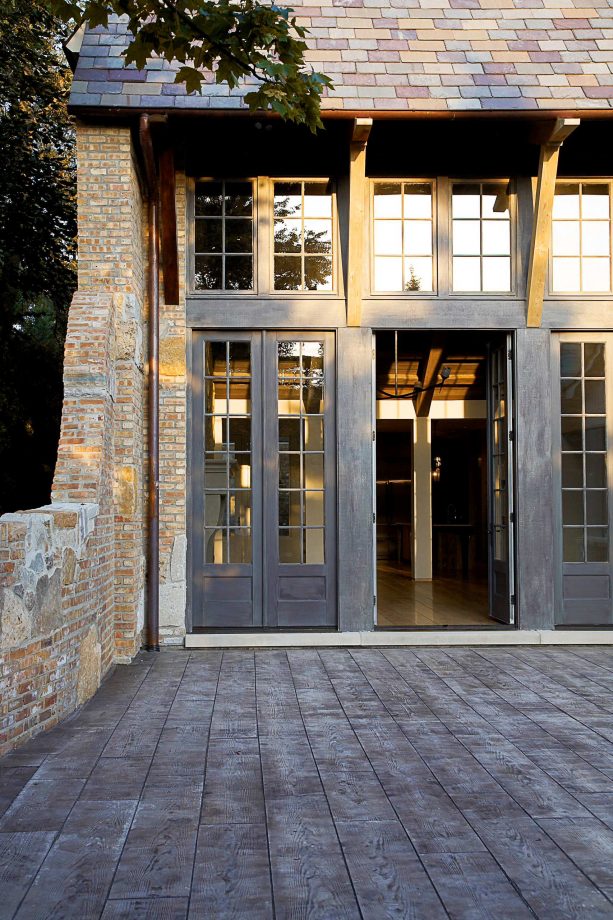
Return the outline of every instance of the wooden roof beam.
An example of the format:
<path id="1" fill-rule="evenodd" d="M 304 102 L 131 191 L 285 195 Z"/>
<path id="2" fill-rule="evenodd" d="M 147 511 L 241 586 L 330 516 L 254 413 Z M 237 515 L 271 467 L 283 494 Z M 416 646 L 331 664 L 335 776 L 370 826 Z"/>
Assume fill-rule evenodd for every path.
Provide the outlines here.
<path id="1" fill-rule="evenodd" d="M 443 342 L 434 338 L 425 362 L 425 367 L 423 375 L 420 379 L 420 390 L 414 399 L 415 413 L 416 417 L 428 417 L 430 412 L 431 405 L 437 380 L 440 373 L 445 356 L 445 350 Z"/>
<path id="2" fill-rule="evenodd" d="M 527 327 L 537 327 L 541 326 L 543 305 L 551 236 L 552 215 L 557 174 L 560 147 L 563 142 L 580 124 L 579 118 L 558 118 L 548 129 L 547 138 L 541 145 L 535 203 L 528 274 L 527 297 Z"/>
<path id="3" fill-rule="evenodd" d="M 347 326 L 361 326 L 365 247 L 366 240 L 365 221 L 367 188 L 366 175 L 366 148 L 373 122 L 372 118 L 354 118 L 350 150 L 349 179 L 349 223 L 348 246 L 347 301 Z"/>

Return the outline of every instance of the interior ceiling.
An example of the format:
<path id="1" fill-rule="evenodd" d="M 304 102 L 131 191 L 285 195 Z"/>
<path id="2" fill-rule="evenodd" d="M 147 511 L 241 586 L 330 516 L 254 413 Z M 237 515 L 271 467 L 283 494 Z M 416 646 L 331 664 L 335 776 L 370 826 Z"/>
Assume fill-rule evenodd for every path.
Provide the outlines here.
<path id="1" fill-rule="evenodd" d="M 428 357 L 433 348 L 441 349 L 442 358 L 436 380 L 437 384 L 433 396 L 433 400 L 481 400 L 485 398 L 486 364 L 488 339 L 480 334 L 461 335 L 450 333 L 422 334 L 398 333 L 397 342 L 393 333 L 382 333 L 377 335 L 377 388 L 379 398 L 393 398 L 396 391 L 400 398 L 409 394 L 423 381 Z M 449 368 L 449 376 L 444 382 L 440 372 L 445 368 Z"/>

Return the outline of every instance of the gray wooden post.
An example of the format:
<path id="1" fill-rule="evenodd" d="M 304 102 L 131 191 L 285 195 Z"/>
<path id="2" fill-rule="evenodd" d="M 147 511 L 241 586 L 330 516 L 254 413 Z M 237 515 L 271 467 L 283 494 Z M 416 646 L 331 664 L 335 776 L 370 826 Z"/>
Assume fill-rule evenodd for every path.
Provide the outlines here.
<path id="1" fill-rule="evenodd" d="M 517 331 L 515 368 L 516 386 L 516 413 L 515 430 L 517 519 L 516 528 L 517 550 L 517 582 L 520 627 L 524 629 L 554 628 L 554 585 L 555 581 L 554 540 L 551 400 L 550 331 L 540 329 L 521 329 Z"/>
<path id="2" fill-rule="evenodd" d="M 338 578 L 339 628 L 343 631 L 373 629 L 373 598 L 374 594 L 372 497 L 373 481 L 372 455 L 372 332 L 366 328 L 340 328 L 338 332 L 337 347 L 338 393 L 337 416 L 338 440 Z"/>

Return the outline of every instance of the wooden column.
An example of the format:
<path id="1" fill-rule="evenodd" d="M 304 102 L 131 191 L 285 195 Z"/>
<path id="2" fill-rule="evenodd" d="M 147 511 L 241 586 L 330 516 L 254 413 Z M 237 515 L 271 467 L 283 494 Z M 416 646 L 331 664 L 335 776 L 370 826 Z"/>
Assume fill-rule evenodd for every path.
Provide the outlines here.
<path id="1" fill-rule="evenodd" d="M 548 132 L 549 136 L 541 145 L 538 177 L 534 210 L 534 218 L 531 242 L 527 290 L 527 325 L 531 327 L 539 327 L 541 322 L 551 236 L 552 215 L 560 147 L 564 140 L 579 124 L 579 119 L 557 119 Z"/>
<path id="2" fill-rule="evenodd" d="M 338 452 L 338 571 L 339 627 L 341 631 L 372 630 L 374 623 L 373 471 L 372 364 L 372 334 L 370 329 L 339 328 L 337 334 L 338 397 L 337 412 Z"/>
<path id="3" fill-rule="evenodd" d="M 554 527 L 553 504 L 552 420 L 551 416 L 552 386 L 560 386 L 551 376 L 550 347 L 550 331 L 545 329 L 519 329 L 516 334 L 515 361 L 515 431 L 516 459 L 515 480 L 516 502 L 516 542 L 517 554 L 516 577 L 518 600 L 519 625 L 523 629 L 552 629 L 554 625 L 554 593 L 555 573 L 553 535 Z"/>
<path id="4" fill-rule="evenodd" d="M 348 269 L 347 276 L 347 326 L 361 326 L 364 267 L 364 259 L 367 251 L 365 236 L 366 172 L 366 147 L 372 124 L 372 118 L 355 118 L 352 139 L 350 144 L 349 195 Z"/>

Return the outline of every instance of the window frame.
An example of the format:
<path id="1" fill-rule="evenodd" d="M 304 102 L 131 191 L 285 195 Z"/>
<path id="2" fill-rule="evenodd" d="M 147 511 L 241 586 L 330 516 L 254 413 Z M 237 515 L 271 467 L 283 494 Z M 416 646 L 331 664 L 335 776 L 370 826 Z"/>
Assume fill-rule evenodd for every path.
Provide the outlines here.
<path id="1" fill-rule="evenodd" d="M 498 299 L 516 299 L 518 295 L 518 268 L 519 264 L 517 214 L 517 190 L 515 180 L 509 177 L 489 178 L 471 177 L 456 177 L 447 177 L 448 189 L 446 197 L 448 243 L 447 268 L 447 289 L 446 293 L 449 298 L 464 300 L 483 299 L 487 300 Z M 509 198 L 509 216 L 510 238 L 509 254 L 510 264 L 510 286 L 508 291 L 453 291 L 453 191 L 454 185 L 464 185 L 477 184 L 481 186 L 506 184 Z M 483 259 L 482 251 L 478 258 Z M 479 217 L 480 224 L 484 218 Z"/>
<path id="2" fill-rule="evenodd" d="M 379 177 L 368 177 L 369 184 L 368 197 L 369 205 L 367 210 L 369 226 L 368 230 L 369 250 L 369 280 L 368 289 L 371 296 L 378 298 L 402 297 L 421 298 L 434 297 L 440 295 L 439 284 L 439 265 L 440 243 L 438 230 L 439 226 L 438 179 L 430 177 Z M 431 189 L 432 252 L 432 276 L 433 282 L 431 291 L 394 290 L 382 291 L 375 288 L 375 186 L 380 183 L 393 184 L 416 184 L 429 185 Z M 404 214 L 399 220 L 404 221 Z M 406 258 L 403 252 L 401 258 Z"/>
<path id="3" fill-rule="evenodd" d="M 270 229 L 268 243 L 270 247 L 266 294 L 272 297 L 284 299 L 297 296 L 304 297 L 338 297 L 340 289 L 339 276 L 339 249 L 337 191 L 336 181 L 331 177 L 313 177 L 297 176 L 293 177 L 277 176 L 267 177 L 267 192 L 266 213 L 270 221 Z M 274 191 L 275 183 L 299 183 L 326 184 L 330 186 L 332 231 L 331 235 L 332 243 L 331 259 L 332 263 L 332 287 L 328 290 L 288 290 L 274 289 Z"/>
<path id="4" fill-rule="evenodd" d="M 260 219 L 259 210 L 259 185 L 257 177 L 229 176 L 199 176 L 192 179 L 190 186 L 187 212 L 188 218 L 186 237 L 188 249 L 186 256 L 186 266 L 188 274 L 186 289 L 188 297 L 252 297 L 258 295 L 258 265 L 259 261 L 258 228 Z M 195 243 L 197 218 L 195 213 L 196 193 L 197 184 L 204 182 L 250 182 L 253 190 L 252 223 L 252 237 L 253 287 L 249 289 L 226 289 L 222 288 L 208 289 L 198 289 L 195 285 L 195 270 L 196 250 Z"/>
<path id="5" fill-rule="evenodd" d="M 607 185 L 609 189 L 609 264 L 610 290 L 605 292 L 563 291 L 556 291 L 553 287 L 553 209 L 552 216 L 550 243 L 548 254 L 547 281 L 545 295 L 545 300 L 563 301 L 592 300 L 596 301 L 611 300 L 613 293 L 613 177 L 605 177 L 558 176 L 556 180 L 556 190 L 559 185 L 577 183 L 581 185 Z M 580 232 L 583 219 L 579 218 Z"/>
<path id="6" fill-rule="evenodd" d="M 302 298 L 337 299 L 343 295 L 343 281 L 340 269 L 340 245 L 337 192 L 337 182 L 333 177 L 311 176 L 232 176 L 199 176 L 191 178 L 188 189 L 186 239 L 186 296 L 191 299 L 223 299 L 227 297 L 251 299 L 264 297 L 274 299 Z M 275 182 L 302 182 L 327 184 L 330 188 L 332 203 L 332 286 L 330 290 L 274 290 L 274 226 L 273 203 Z M 196 222 L 195 205 L 197 184 L 205 181 L 251 182 L 253 190 L 253 288 L 240 290 L 219 288 L 199 290 L 195 286 L 195 240 Z"/>

